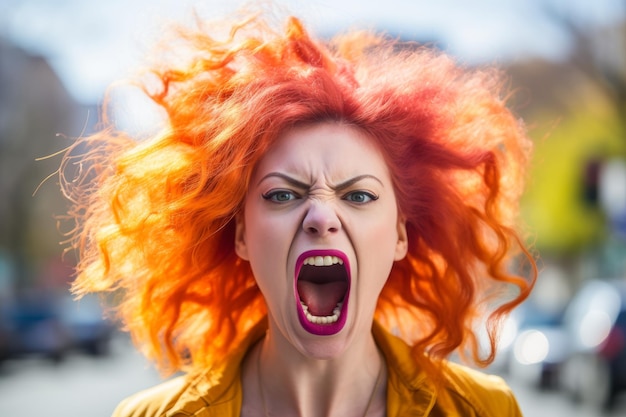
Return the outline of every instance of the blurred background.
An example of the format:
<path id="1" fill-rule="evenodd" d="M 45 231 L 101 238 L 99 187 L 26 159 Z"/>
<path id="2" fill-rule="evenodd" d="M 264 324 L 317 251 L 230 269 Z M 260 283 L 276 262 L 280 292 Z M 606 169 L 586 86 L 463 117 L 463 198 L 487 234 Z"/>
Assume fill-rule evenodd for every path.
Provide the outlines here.
<path id="1" fill-rule="evenodd" d="M 379 29 L 397 37 L 436 45 L 469 65 L 495 64 L 504 68 L 516 93 L 510 105 L 526 122 L 537 149 L 521 214 L 531 243 L 540 256 L 541 273 L 534 295 L 507 321 L 499 355 L 491 370 L 504 376 L 514 389 L 526 416 L 626 416 L 626 0 L 498 0 L 454 1 L 388 0 L 380 2 L 357 0 L 315 1 L 281 0 L 323 37 L 351 26 Z M 109 0 L 101 3 L 82 0 L 0 0 L 0 415 L 108 416 L 123 397 L 160 381 L 156 372 L 133 350 L 127 338 L 114 330 L 94 298 L 74 302 L 68 291 L 75 254 L 63 254 L 63 231 L 57 224 L 67 205 L 59 190 L 56 171 L 61 158 L 53 155 L 70 145 L 73 138 L 94 131 L 106 86 L 137 67 L 165 21 L 188 19 L 193 5 L 206 17 L 234 10 L 242 1 L 210 0 Z M 159 123 L 144 99 L 130 90 L 114 96 L 116 121 L 122 129 L 141 132 Z"/>

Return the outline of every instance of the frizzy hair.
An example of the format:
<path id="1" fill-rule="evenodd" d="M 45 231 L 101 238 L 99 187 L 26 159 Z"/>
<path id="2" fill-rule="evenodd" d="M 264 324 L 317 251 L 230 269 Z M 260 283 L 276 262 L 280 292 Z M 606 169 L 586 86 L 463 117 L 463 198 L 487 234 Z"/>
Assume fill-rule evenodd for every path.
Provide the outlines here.
<path id="1" fill-rule="evenodd" d="M 389 166 L 401 215 L 406 220 L 409 246 L 407 257 L 395 263 L 377 305 L 376 319 L 410 343 L 416 356 L 435 377 L 438 371 L 424 358 L 442 359 L 458 349 L 479 364 L 488 364 L 494 357 L 499 321 L 527 297 L 536 277 L 535 265 L 516 229 L 517 210 L 532 146 L 521 124 L 507 108 L 502 78 L 496 70 L 465 68 L 441 52 L 389 39 L 370 32 L 349 32 L 324 43 L 310 37 L 298 19 L 290 17 L 283 31 L 257 16 L 233 25 L 229 35 L 219 41 L 207 25 L 178 31 L 173 42 L 182 58 L 153 66 L 159 87 L 144 85 L 147 95 L 166 111 L 168 125 L 157 134 L 138 140 L 110 127 L 78 140 L 66 154 L 61 169 L 63 190 L 73 203 L 69 215 L 75 222 L 69 242 L 80 254 L 73 291 L 79 295 L 91 292 L 111 294 L 118 316 L 144 354 L 165 372 L 202 370 L 221 360 L 267 312 L 248 263 L 238 258 L 234 250 L 235 216 L 240 213 L 254 167 L 281 132 L 296 125 L 321 122 L 343 123 L 356 127 L 377 143 Z M 478 324 L 488 328 L 487 352 L 479 345 Z M 527 266 L 514 273 L 511 264 Z"/>

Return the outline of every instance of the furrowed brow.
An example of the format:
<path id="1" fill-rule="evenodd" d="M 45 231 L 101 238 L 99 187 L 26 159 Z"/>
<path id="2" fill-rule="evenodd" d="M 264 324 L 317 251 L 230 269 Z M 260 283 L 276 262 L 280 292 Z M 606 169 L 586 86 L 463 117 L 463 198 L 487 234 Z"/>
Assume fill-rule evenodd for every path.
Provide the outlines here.
<path id="1" fill-rule="evenodd" d="M 360 181 L 364 179 L 372 179 L 379 183 L 384 187 L 384 185 L 381 180 L 374 176 L 367 174 L 363 174 L 365 175 L 360 175 L 343 182 L 330 187 L 335 191 L 340 191 L 349 188 Z"/>
<path id="2" fill-rule="evenodd" d="M 271 172 L 266 175 L 259 181 L 257 185 L 261 184 L 265 180 L 272 177 L 276 177 L 282 179 L 293 186 L 302 189 L 309 189 L 311 186 L 285 174 L 278 172 Z"/>

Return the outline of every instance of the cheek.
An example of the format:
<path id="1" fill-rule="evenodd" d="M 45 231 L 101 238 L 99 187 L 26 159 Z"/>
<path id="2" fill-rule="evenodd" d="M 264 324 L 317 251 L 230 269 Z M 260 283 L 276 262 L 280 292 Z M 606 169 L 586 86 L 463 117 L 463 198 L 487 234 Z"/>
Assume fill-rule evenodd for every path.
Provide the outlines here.
<path id="1" fill-rule="evenodd" d="M 251 210 L 246 215 L 246 241 L 252 256 L 258 258 L 272 254 L 276 256 L 281 254 L 282 248 L 289 239 L 290 228 L 285 218 L 281 218 L 263 213 L 261 213 L 257 210 Z M 277 251 L 277 253 L 272 252 Z"/>
<path id="2" fill-rule="evenodd" d="M 363 252 L 361 255 L 361 273 L 368 277 L 367 281 L 371 286 L 375 286 L 377 290 L 382 289 L 388 277 L 395 259 L 395 253 L 398 237 L 396 225 L 388 220 L 382 221 L 380 219 L 395 219 L 395 216 L 386 215 L 378 217 L 378 221 L 371 226 L 367 231 L 367 235 L 361 233 L 357 238 L 357 242 L 361 242 Z M 360 230 L 365 232 L 365 229 Z"/>
<path id="3" fill-rule="evenodd" d="M 395 252 L 395 247 L 398 240 L 397 221 L 397 206 L 394 204 L 388 203 L 370 219 L 372 225 L 370 235 L 370 240 L 374 242 L 385 255 L 389 253 Z"/>
<path id="4" fill-rule="evenodd" d="M 258 285 L 265 294 L 276 290 L 286 282 L 288 252 L 293 238 L 293 232 L 285 219 L 279 219 L 273 216 L 261 215 L 250 209 L 250 213 L 246 213 L 246 225 L 245 238 L 248 251 L 248 259 Z"/>

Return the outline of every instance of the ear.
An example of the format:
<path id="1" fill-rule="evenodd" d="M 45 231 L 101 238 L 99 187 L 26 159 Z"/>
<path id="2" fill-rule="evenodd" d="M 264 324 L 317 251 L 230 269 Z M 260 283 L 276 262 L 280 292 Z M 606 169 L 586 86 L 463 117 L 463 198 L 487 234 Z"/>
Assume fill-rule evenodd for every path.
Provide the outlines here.
<path id="1" fill-rule="evenodd" d="M 242 259 L 248 261 L 248 253 L 247 246 L 245 240 L 245 229 L 244 218 L 243 213 L 238 213 L 235 218 L 236 225 L 235 236 L 235 251 L 238 256 Z"/>
<path id="2" fill-rule="evenodd" d="M 406 225 L 406 220 L 403 215 L 398 215 L 397 228 L 398 239 L 396 245 L 395 255 L 394 260 L 399 261 L 403 259 L 406 255 L 408 250 L 408 239 Z"/>

